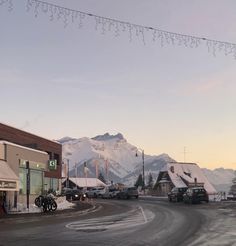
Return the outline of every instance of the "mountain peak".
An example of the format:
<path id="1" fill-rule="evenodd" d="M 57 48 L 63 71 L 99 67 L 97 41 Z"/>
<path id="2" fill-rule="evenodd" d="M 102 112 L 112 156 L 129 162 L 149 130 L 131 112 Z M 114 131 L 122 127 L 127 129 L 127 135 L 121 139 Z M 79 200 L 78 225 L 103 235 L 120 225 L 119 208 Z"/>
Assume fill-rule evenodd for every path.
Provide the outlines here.
<path id="1" fill-rule="evenodd" d="M 58 140 L 57 141 L 62 144 L 66 142 L 68 142 L 72 140 L 75 140 L 75 138 L 72 138 L 68 136 L 64 137 Z"/>
<path id="2" fill-rule="evenodd" d="M 110 140 L 112 139 L 116 139 L 120 140 L 124 139 L 123 135 L 121 133 L 115 134 L 117 135 L 112 135 L 108 133 L 103 134 L 105 135 L 99 135 L 92 138 L 93 140 L 102 141 Z"/>

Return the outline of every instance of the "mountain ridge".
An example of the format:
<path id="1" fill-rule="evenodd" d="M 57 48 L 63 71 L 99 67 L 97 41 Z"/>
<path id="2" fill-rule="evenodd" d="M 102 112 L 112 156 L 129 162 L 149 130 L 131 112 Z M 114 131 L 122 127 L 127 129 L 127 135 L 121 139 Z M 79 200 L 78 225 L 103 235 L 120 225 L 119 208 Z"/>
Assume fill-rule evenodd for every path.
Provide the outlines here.
<path id="1" fill-rule="evenodd" d="M 121 133 L 114 135 L 107 133 L 103 135 L 98 135 L 92 138 L 84 137 L 76 139 L 77 138 L 65 137 L 57 141 L 62 144 L 63 154 L 63 158 L 69 159 L 70 167 L 70 176 L 76 176 L 84 177 L 84 164 L 85 162 L 88 169 L 88 177 L 96 177 L 96 171 L 103 173 L 106 179 L 116 182 L 122 182 L 133 186 L 139 174 L 142 174 L 143 165 L 142 160 L 142 154 L 137 147 L 127 142 L 127 141 Z M 225 191 L 230 188 L 231 181 L 234 175 L 234 171 L 229 169 L 217 168 L 213 170 L 210 170 L 206 168 L 202 168 L 204 173 L 217 190 L 221 191 Z M 147 180 L 149 173 L 151 173 L 155 181 L 159 173 L 167 163 L 175 160 L 165 153 L 158 155 L 144 155 L 145 175 L 145 180 Z"/>

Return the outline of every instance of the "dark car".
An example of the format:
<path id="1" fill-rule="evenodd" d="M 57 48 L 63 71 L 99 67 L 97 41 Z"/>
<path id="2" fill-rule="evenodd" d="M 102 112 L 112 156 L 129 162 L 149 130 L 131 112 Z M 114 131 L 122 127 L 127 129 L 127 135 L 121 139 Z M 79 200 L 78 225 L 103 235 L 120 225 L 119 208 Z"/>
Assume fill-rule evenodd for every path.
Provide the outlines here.
<path id="1" fill-rule="evenodd" d="M 71 201 L 80 200 L 84 200 L 86 196 L 82 190 L 76 189 L 68 189 L 64 191 L 63 194 L 64 195 L 66 196 L 66 200 Z"/>
<path id="2" fill-rule="evenodd" d="M 116 196 L 117 196 L 118 199 L 127 199 L 132 198 L 132 197 L 137 199 L 139 196 L 138 191 L 136 187 L 127 187 L 129 188 L 124 188 L 122 191 L 118 192 Z"/>
<path id="3" fill-rule="evenodd" d="M 209 197 L 206 190 L 205 191 L 204 187 L 191 187 L 193 188 L 188 188 L 186 192 L 183 196 L 183 201 L 186 203 L 199 203 L 203 201 L 208 203 L 209 201 Z"/>
<path id="4" fill-rule="evenodd" d="M 168 193 L 168 200 L 171 202 L 178 202 L 183 201 L 183 195 L 187 190 L 189 188 L 185 187 L 175 187 L 171 190 L 172 191 Z"/>

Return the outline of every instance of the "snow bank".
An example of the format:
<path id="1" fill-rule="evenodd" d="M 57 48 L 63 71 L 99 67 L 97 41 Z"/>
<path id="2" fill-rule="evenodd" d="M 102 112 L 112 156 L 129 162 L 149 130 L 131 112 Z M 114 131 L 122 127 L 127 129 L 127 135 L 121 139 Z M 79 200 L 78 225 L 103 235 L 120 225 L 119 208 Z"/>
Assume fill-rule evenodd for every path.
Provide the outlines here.
<path id="1" fill-rule="evenodd" d="M 34 213 L 40 213 L 42 212 L 42 208 L 37 207 L 35 204 L 29 204 L 29 208 L 26 207 L 26 204 L 17 203 L 17 208 L 11 208 L 11 210 L 8 210 L 8 214 L 17 214 Z M 57 210 L 62 210 L 74 208 L 75 204 L 71 203 L 66 200 L 66 197 L 55 197 L 55 200 L 57 204 Z"/>

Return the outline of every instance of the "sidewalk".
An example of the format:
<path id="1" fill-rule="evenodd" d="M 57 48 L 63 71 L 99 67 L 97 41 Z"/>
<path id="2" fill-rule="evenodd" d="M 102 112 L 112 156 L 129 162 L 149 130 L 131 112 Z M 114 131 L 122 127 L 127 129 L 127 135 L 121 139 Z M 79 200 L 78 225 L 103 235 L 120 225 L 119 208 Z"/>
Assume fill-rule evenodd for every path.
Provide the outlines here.
<path id="1" fill-rule="evenodd" d="M 66 216 L 70 216 L 70 214 L 75 214 L 82 213 L 95 209 L 95 205 L 89 202 L 82 202 L 78 201 L 76 202 L 68 203 L 72 206 L 68 207 L 63 207 L 63 210 L 62 208 L 53 212 L 30 212 L 16 213 L 4 214 L 0 216 L 0 223 L 3 223 L 9 220 L 12 221 L 22 220 L 23 218 L 31 220 L 37 220 L 41 217 L 44 218 L 48 216 L 49 217 L 56 217 L 60 216 L 64 214 Z"/>

